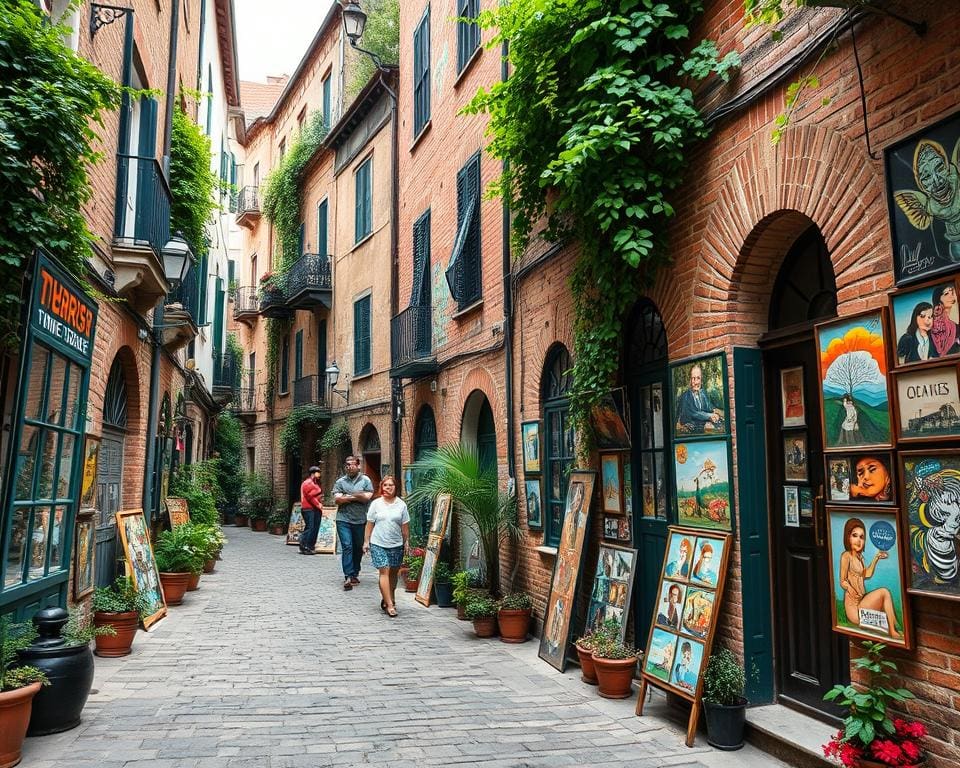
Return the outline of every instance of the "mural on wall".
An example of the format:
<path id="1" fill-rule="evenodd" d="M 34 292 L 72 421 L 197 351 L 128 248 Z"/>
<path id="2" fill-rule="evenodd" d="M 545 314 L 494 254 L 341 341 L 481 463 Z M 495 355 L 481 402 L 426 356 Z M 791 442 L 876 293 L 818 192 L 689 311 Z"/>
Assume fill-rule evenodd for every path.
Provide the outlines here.
<path id="1" fill-rule="evenodd" d="M 677 511 L 679 524 L 732 530 L 732 500 L 728 464 L 728 444 L 726 440 L 716 440 L 678 443 L 674 445 Z"/>
<path id="2" fill-rule="evenodd" d="M 960 355 L 960 340 L 958 336 L 958 323 L 960 319 L 960 311 L 956 278 L 945 278 L 931 283 L 895 293 L 890 296 L 890 309 L 896 347 L 896 361 L 898 365 L 908 365 L 934 359 Z"/>
<path id="3" fill-rule="evenodd" d="M 960 263 L 960 115 L 954 115 L 889 147 L 884 156 L 894 257 L 894 278 L 898 285 L 912 282 L 953 269 Z"/>
<path id="4" fill-rule="evenodd" d="M 722 435 L 730 433 L 726 418 L 727 409 L 725 355 L 722 352 L 671 366 L 672 386 L 672 412 L 675 416 L 674 433 L 677 438 L 690 435 Z"/>
<path id="5" fill-rule="evenodd" d="M 888 369 L 883 310 L 875 310 L 854 316 L 818 325 L 816 331 L 821 389 L 822 424 L 825 450 L 848 447 L 889 446 L 891 442 L 889 400 L 886 374 Z"/>

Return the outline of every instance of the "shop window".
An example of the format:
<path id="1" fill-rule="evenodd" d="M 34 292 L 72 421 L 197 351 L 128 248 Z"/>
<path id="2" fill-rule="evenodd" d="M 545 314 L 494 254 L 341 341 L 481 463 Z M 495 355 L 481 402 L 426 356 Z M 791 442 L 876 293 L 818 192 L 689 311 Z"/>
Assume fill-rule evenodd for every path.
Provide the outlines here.
<path id="1" fill-rule="evenodd" d="M 548 352 L 541 383 L 541 399 L 543 411 L 544 439 L 543 443 L 546 510 L 544 529 L 544 543 L 549 546 L 558 546 L 563 523 L 567 485 L 574 458 L 574 430 L 570 419 L 569 396 L 572 384 L 572 360 L 568 351 L 563 345 L 557 344 Z"/>

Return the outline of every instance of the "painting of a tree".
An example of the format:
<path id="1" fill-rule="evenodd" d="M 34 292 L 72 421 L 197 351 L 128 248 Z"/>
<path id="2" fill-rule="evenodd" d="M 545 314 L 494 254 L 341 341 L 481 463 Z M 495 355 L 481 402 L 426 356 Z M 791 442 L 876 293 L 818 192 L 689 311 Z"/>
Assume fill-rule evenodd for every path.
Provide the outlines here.
<path id="1" fill-rule="evenodd" d="M 856 351 L 843 354 L 836 358 L 827 370 L 824 379 L 824 384 L 831 385 L 840 389 L 852 396 L 858 386 L 868 384 L 872 382 L 882 381 L 883 375 L 880 371 L 878 363 L 867 351 Z"/>

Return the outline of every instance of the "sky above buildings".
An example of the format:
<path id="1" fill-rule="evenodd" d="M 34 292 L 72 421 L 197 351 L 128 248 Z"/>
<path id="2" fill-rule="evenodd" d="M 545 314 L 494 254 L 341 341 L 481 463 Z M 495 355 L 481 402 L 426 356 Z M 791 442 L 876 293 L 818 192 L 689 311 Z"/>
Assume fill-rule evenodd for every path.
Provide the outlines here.
<path id="1" fill-rule="evenodd" d="M 236 26 L 240 79 L 264 82 L 267 75 L 292 74 L 318 29 L 334 0 L 235 0 Z"/>

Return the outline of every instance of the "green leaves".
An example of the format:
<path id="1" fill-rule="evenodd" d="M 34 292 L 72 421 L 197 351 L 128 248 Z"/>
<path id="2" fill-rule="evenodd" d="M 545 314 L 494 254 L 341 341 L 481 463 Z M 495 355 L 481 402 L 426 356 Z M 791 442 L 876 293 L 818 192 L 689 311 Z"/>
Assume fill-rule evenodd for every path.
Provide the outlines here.
<path id="1" fill-rule="evenodd" d="M 218 179 L 211 169 L 211 154 L 210 141 L 197 124 L 186 114 L 178 102 L 172 117 L 170 169 L 171 205 L 170 218 L 172 232 L 181 231 L 199 259 L 209 251 L 209 240 L 206 229 L 207 222 L 217 206 L 214 194 Z"/>

